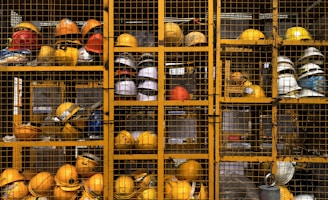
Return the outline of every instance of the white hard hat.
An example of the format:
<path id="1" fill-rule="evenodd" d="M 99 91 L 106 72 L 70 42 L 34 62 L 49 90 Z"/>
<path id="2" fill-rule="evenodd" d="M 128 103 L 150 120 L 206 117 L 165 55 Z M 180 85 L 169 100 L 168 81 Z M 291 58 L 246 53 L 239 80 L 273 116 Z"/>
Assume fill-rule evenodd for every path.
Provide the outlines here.
<path id="1" fill-rule="evenodd" d="M 302 89 L 298 84 L 296 80 L 294 75 L 290 74 L 282 74 L 278 76 L 278 93 L 281 94 L 286 94 L 293 91 Z"/>
<path id="2" fill-rule="evenodd" d="M 139 57 L 137 66 L 140 68 L 145 66 L 148 67 L 152 66 L 156 66 L 157 61 L 155 60 L 155 56 L 153 54 L 149 53 L 144 53 Z"/>
<path id="3" fill-rule="evenodd" d="M 157 68 L 155 67 L 144 67 L 146 68 L 141 68 L 143 69 L 139 70 L 138 75 L 138 77 L 145 78 L 151 78 L 156 80 L 158 78 L 157 75 Z"/>
<path id="4" fill-rule="evenodd" d="M 145 89 L 157 91 L 158 90 L 157 86 L 157 82 L 149 80 L 146 80 L 142 82 L 138 85 L 138 89 Z"/>
<path id="5" fill-rule="evenodd" d="M 293 177 L 294 176 L 295 168 L 296 163 L 294 162 L 290 162 L 278 161 L 277 164 L 277 169 L 275 177 L 276 179 L 276 184 L 279 185 L 284 185 L 288 183 Z"/>
<path id="6" fill-rule="evenodd" d="M 324 97 L 324 94 L 322 94 L 318 92 L 305 88 L 301 88 L 303 89 L 299 92 L 298 96 L 301 97 Z"/>
<path id="7" fill-rule="evenodd" d="M 284 71 L 290 71 L 288 72 L 292 71 L 292 74 L 296 74 L 296 70 L 294 69 L 293 65 L 292 65 L 289 63 L 278 63 L 277 70 L 278 73 L 280 73 Z"/>
<path id="8" fill-rule="evenodd" d="M 310 194 L 299 194 L 301 195 L 296 195 L 294 198 L 294 200 L 315 200 L 314 195 Z"/>
<path id="9" fill-rule="evenodd" d="M 157 100 L 157 90 L 158 92 L 157 82 L 149 80 L 148 80 L 141 82 L 138 87 L 138 91 L 139 91 L 137 96 L 137 100 L 142 101 L 150 101 Z"/>
<path id="10" fill-rule="evenodd" d="M 158 96 L 156 95 L 146 95 L 139 92 L 138 92 L 137 96 L 137 100 L 140 101 L 156 101 Z"/>
<path id="11" fill-rule="evenodd" d="M 306 49 L 305 48 L 304 53 L 301 58 L 298 59 L 298 63 L 299 62 L 306 58 L 313 56 L 318 56 L 322 58 L 324 58 L 324 56 L 317 48 L 313 47 L 310 47 Z"/>
<path id="12" fill-rule="evenodd" d="M 312 63 L 308 63 L 304 65 L 299 68 L 299 75 L 300 75 L 298 79 L 299 79 L 299 80 L 303 78 L 311 75 L 324 73 L 323 69 L 322 71 L 319 65 Z"/>
<path id="13" fill-rule="evenodd" d="M 114 63 L 121 64 L 128 66 L 134 69 L 135 70 L 136 70 L 136 66 L 135 61 L 132 55 L 131 55 L 127 53 L 125 54 L 121 54 L 115 59 Z"/>
<path id="14" fill-rule="evenodd" d="M 78 53 L 78 61 L 79 63 L 84 62 L 91 62 L 95 59 L 94 58 L 91 54 L 88 53 L 84 47 L 80 47 L 82 48 L 79 48 Z"/>
<path id="15" fill-rule="evenodd" d="M 294 65 L 294 64 L 289 57 L 285 56 L 279 56 L 277 57 L 277 61 L 278 65 L 280 63 L 288 63 L 292 65 L 293 67 Z"/>
<path id="16" fill-rule="evenodd" d="M 136 86 L 134 81 L 120 81 L 115 83 L 115 93 L 121 95 L 136 95 Z"/>

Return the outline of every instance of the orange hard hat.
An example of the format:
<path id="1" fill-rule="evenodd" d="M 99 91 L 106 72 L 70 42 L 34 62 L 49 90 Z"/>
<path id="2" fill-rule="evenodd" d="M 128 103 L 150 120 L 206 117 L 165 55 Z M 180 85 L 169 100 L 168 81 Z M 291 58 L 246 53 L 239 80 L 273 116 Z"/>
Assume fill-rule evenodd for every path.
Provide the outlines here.
<path id="1" fill-rule="evenodd" d="M 90 19 L 86 21 L 83 25 L 81 29 L 82 37 L 83 40 L 86 39 L 87 34 L 91 31 L 97 27 L 101 27 L 102 25 L 98 20 L 94 19 Z"/>
<path id="2" fill-rule="evenodd" d="M 189 100 L 190 98 L 188 90 L 185 87 L 181 86 L 175 86 L 171 91 L 170 89 L 169 95 L 169 99 L 172 100 Z"/>
<path id="3" fill-rule="evenodd" d="M 103 35 L 100 33 L 97 33 L 93 34 L 88 38 L 86 43 L 85 44 L 85 49 L 90 52 L 97 53 L 102 53 L 103 51 Z"/>
<path id="4" fill-rule="evenodd" d="M 67 18 L 63 18 L 65 19 L 60 20 L 59 24 L 56 27 L 55 33 L 55 37 L 63 36 L 66 35 L 77 34 L 81 34 L 81 33 L 76 23 L 71 20 Z"/>

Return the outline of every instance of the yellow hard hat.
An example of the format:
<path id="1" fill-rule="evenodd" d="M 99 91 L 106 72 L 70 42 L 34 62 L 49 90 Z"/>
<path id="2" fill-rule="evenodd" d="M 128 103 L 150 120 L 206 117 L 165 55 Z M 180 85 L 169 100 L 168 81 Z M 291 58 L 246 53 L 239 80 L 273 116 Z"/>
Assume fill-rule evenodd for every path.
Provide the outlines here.
<path id="1" fill-rule="evenodd" d="M 294 196 L 293 195 L 288 189 L 286 186 L 278 186 L 280 190 L 280 200 L 294 200 Z"/>
<path id="2" fill-rule="evenodd" d="M 79 191 L 66 191 L 61 189 L 61 187 L 57 186 L 54 189 L 53 193 L 54 197 L 54 200 L 75 200 L 77 196 L 78 192 Z"/>
<path id="3" fill-rule="evenodd" d="M 41 38 L 41 34 L 38 28 L 38 27 L 33 24 L 29 22 L 22 22 L 20 23 L 13 28 L 13 32 L 16 32 L 20 30 L 30 30 L 38 34 L 38 37 Z"/>
<path id="4" fill-rule="evenodd" d="M 18 170 L 14 168 L 8 168 L 6 169 L 1 173 L 0 178 L 0 187 L 1 187 L 13 182 L 18 181 L 24 180 L 24 176 L 22 176 Z"/>
<path id="5" fill-rule="evenodd" d="M 243 31 L 239 37 L 239 39 L 244 40 L 261 40 L 265 39 L 265 35 L 260 31 L 256 29 L 247 29 Z"/>
<path id="6" fill-rule="evenodd" d="M 78 181 L 78 174 L 76 169 L 75 166 L 74 166 L 70 164 L 64 164 L 58 169 L 54 178 L 55 181 L 57 186 L 58 186 L 62 187 L 60 188 L 66 191 L 74 191 L 79 189 L 80 187 L 80 185 Z"/>
<path id="7" fill-rule="evenodd" d="M 58 106 L 56 110 L 56 115 L 61 121 L 65 122 L 73 116 L 80 108 L 79 106 L 71 102 L 65 102 Z"/>
<path id="8" fill-rule="evenodd" d="M 46 66 L 54 65 L 55 59 L 55 49 L 52 47 L 48 45 L 43 45 L 45 46 L 41 46 L 39 53 L 38 52 L 37 59 L 38 63 L 42 63 L 43 67 L 46 63 L 48 65 Z"/>
<path id="9" fill-rule="evenodd" d="M 187 160 L 187 161 L 180 164 L 177 170 L 177 178 L 180 180 L 186 180 L 190 181 L 199 179 L 202 175 L 202 171 L 203 171 L 201 164 L 197 161 L 193 160 Z"/>
<path id="10" fill-rule="evenodd" d="M 32 178 L 29 182 L 28 187 L 29 192 L 34 196 L 39 197 L 45 196 L 49 195 L 50 191 L 51 190 L 52 190 L 55 185 L 53 176 L 48 172 L 44 171 L 45 172 L 40 172 L 33 177 Z"/>
<path id="11" fill-rule="evenodd" d="M 101 27 L 102 25 L 98 20 L 94 19 L 90 19 L 86 21 L 83 25 L 81 29 L 82 35 L 82 40 L 87 39 L 85 38 L 86 36 L 91 30 L 96 28 L 97 27 Z"/>
<path id="12" fill-rule="evenodd" d="M 185 37 L 185 45 L 189 47 L 190 46 L 202 45 L 206 45 L 207 43 L 207 39 L 205 35 L 201 32 L 197 31 L 195 31 L 188 33 Z"/>
<path id="13" fill-rule="evenodd" d="M 23 124 L 19 125 L 15 125 L 14 128 L 14 135 L 17 136 L 15 137 L 21 141 L 32 140 L 33 140 L 37 138 L 37 134 L 42 132 L 42 131 L 39 127 L 33 126 L 29 124 Z"/>
<path id="14" fill-rule="evenodd" d="M 63 139 L 66 140 L 76 140 L 82 137 L 83 137 L 83 132 L 79 131 L 78 129 L 74 127 L 69 123 L 65 123 L 65 124 L 61 131 Z"/>
<path id="15" fill-rule="evenodd" d="M 78 48 L 63 46 L 58 49 L 56 49 L 55 54 L 55 60 L 58 65 L 63 66 L 75 66 L 77 65 L 79 53 Z"/>
<path id="16" fill-rule="evenodd" d="M 182 42 L 183 44 L 184 37 L 183 32 L 178 24 L 171 22 L 167 22 L 169 23 L 165 23 L 164 30 L 164 34 L 165 46 L 181 46 Z"/>
<path id="17" fill-rule="evenodd" d="M 115 137 L 114 141 L 116 150 L 117 149 L 131 149 L 133 147 L 134 143 L 134 139 L 130 133 L 130 132 L 126 130 L 123 130 L 118 133 L 119 134 Z"/>
<path id="18" fill-rule="evenodd" d="M 157 198 L 157 189 L 155 188 L 149 188 L 147 189 L 146 189 L 139 194 L 137 198 L 139 200 L 156 200 Z"/>
<path id="19" fill-rule="evenodd" d="M 66 35 L 70 35 L 81 34 L 81 33 L 76 23 L 71 20 L 67 18 L 63 18 L 56 27 L 55 33 L 55 37 L 63 36 Z"/>
<path id="20" fill-rule="evenodd" d="M 83 153 L 83 154 L 78 156 L 76 162 L 75 166 L 79 175 L 80 175 L 83 177 L 89 177 L 95 174 L 98 170 L 98 169 L 100 158 L 92 154 L 88 153 Z"/>
<path id="21" fill-rule="evenodd" d="M 178 181 L 172 189 L 171 193 L 172 199 L 181 200 L 187 200 L 191 199 L 191 192 L 192 188 L 189 182 L 190 181 Z"/>
<path id="22" fill-rule="evenodd" d="M 116 195 L 121 196 L 126 196 L 131 195 L 134 191 L 135 188 L 134 181 L 130 176 L 122 175 L 123 176 L 119 176 L 115 181 L 115 183 L 114 190 Z"/>
<path id="23" fill-rule="evenodd" d="M 117 37 L 115 46 L 120 47 L 138 47 L 138 42 L 135 36 L 132 35 L 127 33 L 124 33 L 122 34 Z"/>
<path id="24" fill-rule="evenodd" d="M 172 190 L 175 186 L 176 187 L 178 181 L 177 177 L 176 177 L 173 175 L 166 175 L 164 178 L 164 183 L 165 197 L 168 198 L 172 198 Z"/>
<path id="25" fill-rule="evenodd" d="M 84 183 L 84 190 L 88 193 L 89 193 L 91 197 L 96 198 L 101 196 L 103 192 L 104 185 L 103 184 L 103 174 L 100 173 L 96 173 L 87 179 Z"/>
<path id="26" fill-rule="evenodd" d="M 246 86 L 244 90 L 244 97 L 260 98 L 265 97 L 266 97 L 265 94 L 264 90 L 258 85 L 248 85 L 250 86 Z"/>
<path id="27" fill-rule="evenodd" d="M 311 35 L 306 29 L 302 27 L 296 26 L 297 27 L 292 27 L 287 29 L 285 36 L 285 40 L 312 40 L 312 36 Z"/>
<path id="28" fill-rule="evenodd" d="M 245 87 L 245 83 L 248 84 L 251 82 L 248 79 L 248 75 L 244 73 L 237 71 L 239 72 L 234 72 L 231 74 L 231 78 L 235 83 L 237 85 L 244 85 Z"/>
<path id="29" fill-rule="evenodd" d="M 155 150 L 157 147 L 158 142 L 157 141 L 157 135 L 151 131 L 143 131 L 137 138 L 136 143 L 135 145 L 136 149 L 141 150 Z"/>
<path id="30" fill-rule="evenodd" d="M 2 199 L 7 200 L 14 200 L 21 199 L 27 195 L 29 194 L 28 189 L 24 182 L 25 181 L 17 181 L 12 183 L 11 183 L 5 186 L 2 190 L 2 195 L 3 193 Z"/>

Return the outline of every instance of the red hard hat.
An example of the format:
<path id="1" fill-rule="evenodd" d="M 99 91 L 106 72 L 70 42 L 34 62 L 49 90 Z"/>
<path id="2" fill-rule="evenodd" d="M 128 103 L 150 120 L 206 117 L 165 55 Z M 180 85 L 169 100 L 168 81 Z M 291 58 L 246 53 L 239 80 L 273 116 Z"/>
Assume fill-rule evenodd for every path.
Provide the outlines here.
<path id="1" fill-rule="evenodd" d="M 12 39 L 10 47 L 9 46 L 8 50 L 32 50 L 37 49 L 40 47 L 38 43 L 38 39 L 36 34 L 29 30 L 19 30 L 21 31 L 14 32 L 12 36 Z"/>
<path id="2" fill-rule="evenodd" d="M 100 33 L 97 33 L 93 34 L 88 38 L 86 43 L 85 45 L 85 49 L 88 51 L 96 53 L 102 53 L 103 51 L 103 35 Z"/>
<path id="3" fill-rule="evenodd" d="M 188 90 L 185 87 L 181 86 L 175 86 L 169 93 L 169 99 L 172 100 L 189 100 L 190 98 Z"/>

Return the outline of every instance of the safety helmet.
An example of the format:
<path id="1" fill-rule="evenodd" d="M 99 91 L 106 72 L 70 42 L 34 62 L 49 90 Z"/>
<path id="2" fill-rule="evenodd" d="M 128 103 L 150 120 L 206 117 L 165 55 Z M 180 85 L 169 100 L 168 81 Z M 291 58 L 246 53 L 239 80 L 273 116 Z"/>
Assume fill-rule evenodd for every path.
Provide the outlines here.
<path id="1" fill-rule="evenodd" d="M 292 74 L 280 74 L 282 75 L 278 75 L 278 94 L 285 94 L 298 90 L 302 89 L 298 84 L 296 80 L 294 75 Z"/>
<path id="2" fill-rule="evenodd" d="M 288 189 L 286 186 L 278 186 L 280 190 L 280 200 L 294 200 L 294 196 L 293 195 Z"/>
<path id="3" fill-rule="evenodd" d="M 0 178 L 0 187 L 1 187 L 13 182 L 18 181 L 24 180 L 24 176 L 22 176 L 18 170 L 14 168 L 8 168 L 6 169 L 1 173 Z"/>
<path id="4" fill-rule="evenodd" d="M 301 88 L 303 89 L 298 93 L 298 97 L 324 97 L 325 95 L 313 90 L 305 88 Z"/>
<path id="5" fill-rule="evenodd" d="M 136 66 L 135 61 L 132 55 L 130 54 L 121 54 L 115 59 L 114 63 L 120 68 L 122 68 L 122 64 L 124 66 L 128 66 L 130 68 L 134 70 L 136 70 Z"/>
<path id="6" fill-rule="evenodd" d="M 147 172 L 143 171 L 138 171 L 133 173 L 133 177 L 135 181 L 137 189 L 138 187 L 139 189 L 140 190 L 149 187 L 157 185 L 156 184 L 156 176 L 153 174 L 148 174 Z"/>
<path id="7" fill-rule="evenodd" d="M 11 51 L 20 50 L 32 50 L 39 49 L 40 47 L 40 45 L 38 43 L 38 39 L 36 34 L 29 30 L 21 30 L 13 33 L 10 45 L 11 46 L 7 49 Z"/>
<path id="8" fill-rule="evenodd" d="M 136 149 L 141 150 L 155 150 L 157 147 L 158 142 L 157 141 L 157 134 L 156 134 L 151 131 L 143 131 L 138 137 L 135 143 L 135 145 Z"/>
<path id="9" fill-rule="evenodd" d="M 58 186 L 62 187 L 60 188 L 66 191 L 75 191 L 79 189 L 80 187 L 80 185 L 78 181 L 78 173 L 76 167 L 70 164 L 64 164 L 58 169 L 54 178 L 55 181 L 57 186 Z"/>
<path id="10" fill-rule="evenodd" d="M 264 90 L 258 85 L 253 84 L 253 85 L 246 86 L 244 89 L 243 94 L 244 92 L 244 97 L 261 98 L 266 97 L 265 94 Z"/>
<path id="11" fill-rule="evenodd" d="M 34 23 L 26 22 L 22 22 L 18 24 L 13 28 L 13 32 L 16 32 L 22 30 L 30 30 L 37 34 L 40 39 L 42 37 L 38 27 L 33 24 Z"/>
<path id="12" fill-rule="evenodd" d="M 293 66 L 294 68 L 294 64 L 289 57 L 285 56 L 278 56 L 277 58 L 277 62 L 278 64 L 283 63 L 287 63 Z"/>
<path id="13" fill-rule="evenodd" d="M 137 96 L 137 100 L 140 101 L 156 101 L 158 97 L 156 96 L 158 95 L 147 95 L 140 92 L 138 92 Z"/>
<path id="14" fill-rule="evenodd" d="M 304 65 L 299 68 L 299 74 L 300 76 L 298 78 L 299 80 L 309 76 L 311 75 L 320 74 L 324 73 L 324 72 L 319 65 L 317 65 L 313 63 L 308 63 Z"/>
<path id="15" fill-rule="evenodd" d="M 188 160 L 179 165 L 177 171 L 176 170 L 177 175 L 176 175 L 179 180 L 183 180 L 192 181 L 199 179 L 202 175 L 202 171 L 203 171 L 201 164 L 198 161 L 194 160 Z"/>
<path id="16" fill-rule="evenodd" d="M 49 66 L 54 64 L 55 58 L 55 49 L 52 47 L 48 45 L 44 45 L 43 47 L 42 45 L 37 56 L 37 59 L 38 63 L 42 63 L 43 66 Z"/>
<path id="17" fill-rule="evenodd" d="M 81 34 L 81 33 L 76 23 L 71 20 L 67 18 L 64 18 L 57 24 L 55 32 L 55 37 L 65 36 L 66 35 L 70 35 Z"/>
<path id="18" fill-rule="evenodd" d="M 121 175 L 123 176 L 119 176 L 115 181 L 114 189 L 115 195 L 122 196 L 128 196 L 134 193 L 135 188 L 134 181 L 131 177 L 126 175 Z"/>
<path id="19" fill-rule="evenodd" d="M 157 86 L 157 82 L 150 80 L 146 80 L 142 82 L 141 82 L 138 87 L 138 92 L 137 99 L 141 101 L 144 101 L 157 100 L 157 93 L 158 89 Z"/>
<path id="20" fill-rule="evenodd" d="M 312 36 L 310 34 L 306 29 L 302 27 L 296 26 L 297 27 L 292 27 L 287 29 L 285 36 L 285 40 L 312 40 Z"/>
<path id="21" fill-rule="evenodd" d="M 15 125 L 14 128 L 14 133 L 15 137 L 21 141 L 32 140 L 36 138 L 38 133 L 40 133 L 43 131 L 38 127 L 30 125 L 30 123 L 26 123 L 28 124 Z"/>
<path id="22" fill-rule="evenodd" d="M 243 40 L 263 40 L 265 39 L 265 35 L 260 31 L 256 29 L 247 29 L 243 31 L 240 35 L 238 39 Z"/>
<path id="23" fill-rule="evenodd" d="M 81 155 L 77 156 L 75 166 L 78 173 L 80 175 L 83 177 L 89 177 L 95 174 L 98 170 L 99 162 L 100 162 L 100 158 L 90 153 L 84 153 Z"/>
<path id="24" fill-rule="evenodd" d="M 246 86 L 244 84 L 250 85 L 252 84 L 248 79 L 248 78 L 247 74 L 243 73 L 238 71 L 239 72 L 233 72 L 231 75 L 231 80 L 235 82 L 236 85 L 242 85 Z"/>
<path id="25" fill-rule="evenodd" d="M 152 67 L 157 66 L 157 61 L 155 59 L 155 55 L 154 55 L 150 53 L 144 53 L 139 57 L 138 62 L 137 64 L 138 68 L 148 67 Z"/>
<path id="26" fill-rule="evenodd" d="M 128 80 L 126 81 L 120 81 L 115 83 L 115 93 L 121 95 L 136 95 L 136 86 L 134 81 Z"/>
<path id="27" fill-rule="evenodd" d="M 158 76 L 157 78 L 157 67 L 146 67 L 141 69 L 140 69 L 138 73 L 138 77 L 142 79 L 143 78 L 147 78 L 157 80 Z"/>
<path id="28" fill-rule="evenodd" d="M 293 65 L 292 65 L 289 63 L 278 63 L 277 70 L 278 74 L 280 74 L 289 73 L 294 75 L 296 74 L 296 70 L 294 69 Z"/>
<path id="29" fill-rule="evenodd" d="M 179 46 L 183 43 L 184 37 L 183 32 L 178 24 L 171 22 L 167 22 L 169 23 L 165 23 L 164 28 L 164 38 L 165 46 Z"/>
<path id="30" fill-rule="evenodd" d="M 137 200 L 153 200 L 157 199 L 157 189 L 155 188 L 149 188 L 144 190 L 137 196 Z"/>
<path id="31" fill-rule="evenodd" d="M 294 200 L 315 200 L 314 195 L 310 194 L 298 194 L 300 195 L 296 195 L 294 198 Z"/>
<path id="32" fill-rule="evenodd" d="M 62 135 L 61 133 L 63 139 L 66 140 L 76 140 L 82 137 L 83 137 L 84 133 L 79 130 L 73 126 L 69 123 L 65 123 L 65 124 L 61 131 Z"/>
<path id="33" fill-rule="evenodd" d="M 66 191 L 61 189 L 61 187 L 57 186 L 56 185 L 53 192 L 54 198 L 54 200 L 75 200 L 77 196 L 78 192 L 79 191 Z"/>
<path id="34" fill-rule="evenodd" d="M 28 187 L 29 192 L 34 196 L 36 197 L 40 197 L 49 195 L 51 191 L 55 185 L 54 179 L 52 175 L 48 172 L 44 171 L 45 172 L 40 172 L 33 177 L 32 178 L 29 182 Z"/>
<path id="35" fill-rule="evenodd" d="M 134 143 L 135 142 L 133 137 L 132 136 L 129 131 L 125 130 L 123 130 L 118 133 L 118 134 L 114 139 L 114 141 L 115 145 L 114 145 L 116 149 L 131 149 L 133 147 Z"/>
<path id="36" fill-rule="evenodd" d="M 165 175 L 164 180 L 164 185 L 165 197 L 168 198 L 172 198 L 172 190 L 175 186 L 176 187 L 178 181 L 179 181 L 176 176 L 172 175 Z"/>
<path id="37" fill-rule="evenodd" d="M 169 92 L 169 100 L 178 100 L 182 101 L 185 100 L 189 100 L 190 98 L 189 92 L 188 91 L 185 87 L 181 86 L 176 86 L 172 88 Z"/>
<path id="38" fill-rule="evenodd" d="M 84 189 L 91 197 L 96 198 L 102 195 L 103 191 L 103 174 L 97 173 L 87 179 L 84 183 Z"/>
<path id="39" fill-rule="evenodd" d="M 86 43 L 85 44 L 85 48 L 86 50 L 94 53 L 98 53 L 99 54 L 103 52 L 103 35 L 99 33 L 94 33 L 96 34 L 93 34 L 88 38 Z"/>
<path id="40" fill-rule="evenodd" d="M 295 171 L 295 167 L 296 163 L 294 162 L 290 162 L 278 161 L 277 164 L 277 170 L 275 176 L 277 186 L 278 185 L 284 185 L 288 183 L 293 177 Z"/>
<path id="41" fill-rule="evenodd" d="M 305 59 L 305 58 L 314 57 L 312 56 L 317 56 L 323 58 L 324 58 L 324 55 L 319 51 L 320 50 L 314 47 L 307 47 L 309 48 L 305 49 L 303 54 L 302 57 L 299 58 L 298 61 L 299 62 Z"/>
<path id="42" fill-rule="evenodd" d="M 100 23 L 98 20 L 94 19 L 90 19 L 88 20 L 82 25 L 81 30 L 82 36 L 82 40 L 86 39 L 87 34 L 94 29 L 98 27 L 102 27 L 101 21 Z"/>
<path id="43" fill-rule="evenodd" d="M 120 35 L 119 35 L 116 40 L 115 46 L 118 47 L 138 47 L 138 42 L 135 36 L 132 35 L 128 33 L 124 33 Z"/>
<path id="44" fill-rule="evenodd" d="M 56 111 L 56 115 L 61 121 L 65 122 L 69 119 L 76 113 L 80 110 L 80 106 L 71 102 L 65 102 L 63 103 L 57 107 Z"/>
<path id="45" fill-rule="evenodd" d="M 197 31 L 195 31 L 188 33 L 185 37 L 185 45 L 189 47 L 191 46 L 202 45 L 206 45 L 207 43 L 207 39 L 205 35 L 201 32 Z"/>
<path id="46" fill-rule="evenodd" d="M 192 197 L 191 192 L 192 188 L 189 182 L 190 181 L 178 181 L 174 186 L 171 191 L 171 193 L 172 199 L 183 200 L 187 200 L 192 199 Z"/>
<path id="47" fill-rule="evenodd" d="M 63 46 L 61 47 L 55 51 L 55 59 L 57 64 L 61 66 L 76 66 L 78 61 L 79 56 L 79 52 L 78 48 Z"/>
<path id="48" fill-rule="evenodd" d="M 1 193 L 2 199 L 7 200 L 14 200 L 21 199 L 27 195 L 28 195 L 29 191 L 28 192 L 28 187 L 25 185 L 24 181 L 17 181 L 6 185 L 2 190 L 1 188 Z"/>
<path id="49" fill-rule="evenodd" d="M 82 47 L 78 49 L 78 63 L 88 63 L 93 62 L 94 58 L 94 56 L 93 56 L 89 53 L 88 52 L 85 48 L 86 47 Z"/>
<path id="50" fill-rule="evenodd" d="M 80 40 L 78 39 L 59 39 L 61 40 L 57 40 L 55 44 L 56 44 L 56 48 L 58 49 L 67 47 L 71 47 L 78 48 L 82 47 L 82 44 Z"/>

